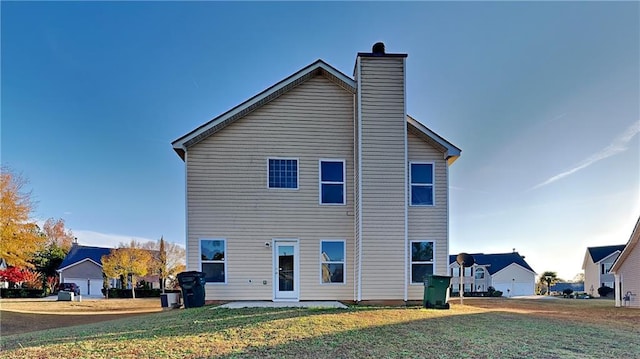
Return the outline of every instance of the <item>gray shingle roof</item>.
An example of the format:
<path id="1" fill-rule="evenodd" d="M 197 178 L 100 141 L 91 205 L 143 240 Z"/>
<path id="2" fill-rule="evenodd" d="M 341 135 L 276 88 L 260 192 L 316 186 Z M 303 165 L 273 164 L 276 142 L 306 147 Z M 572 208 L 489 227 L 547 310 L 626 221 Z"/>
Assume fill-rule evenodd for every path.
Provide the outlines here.
<path id="1" fill-rule="evenodd" d="M 102 265 L 101 260 L 102 255 L 108 255 L 113 248 L 94 247 L 88 246 L 74 245 L 69 252 L 60 265 L 58 270 L 69 266 L 82 261 L 86 259 L 90 259 L 100 265 Z"/>
<path id="2" fill-rule="evenodd" d="M 610 246 L 588 247 L 589 253 L 594 263 L 596 263 L 611 255 L 611 254 L 617 251 L 623 252 L 625 245 L 612 245 Z"/>

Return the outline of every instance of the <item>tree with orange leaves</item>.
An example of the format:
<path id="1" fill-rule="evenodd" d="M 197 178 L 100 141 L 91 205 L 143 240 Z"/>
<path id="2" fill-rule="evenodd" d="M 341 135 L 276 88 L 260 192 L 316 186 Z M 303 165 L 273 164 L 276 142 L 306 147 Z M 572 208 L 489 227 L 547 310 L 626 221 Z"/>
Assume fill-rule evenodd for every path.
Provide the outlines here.
<path id="1" fill-rule="evenodd" d="M 27 182 L 20 176 L 15 174 L 6 167 L 0 168 L 0 258 L 4 259 L 9 266 L 33 268 L 33 265 L 29 261 L 35 252 L 41 248 L 45 242 L 45 237 L 41 234 L 37 225 L 30 217 L 33 208 L 33 204 L 31 200 L 31 192 L 23 192 L 23 187 Z"/>
<path id="2" fill-rule="evenodd" d="M 56 245 L 54 246 L 61 248 L 66 254 L 70 249 L 74 239 L 73 232 L 70 230 L 65 228 L 65 221 L 61 218 L 55 220 L 52 218 L 48 218 L 43 225 L 42 231 L 46 237 L 47 242 L 46 245 L 49 246 Z"/>
<path id="3" fill-rule="evenodd" d="M 103 271 L 108 278 L 120 278 L 124 279 L 123 285 L 126 286 L 130 275 L 132 283 L 132 297 L 135 298 L 135 293 L 136 277 L 145 276 L 150 268 L 153 258 L 151 254 L 148 250 L 142 249 L 140 244 L 132 240 L 130 244 L 126 245 L 121 243 L 119 248 L 111 250 L 109 255 L 102 256 L 101 261 L 102 261 Z"/>

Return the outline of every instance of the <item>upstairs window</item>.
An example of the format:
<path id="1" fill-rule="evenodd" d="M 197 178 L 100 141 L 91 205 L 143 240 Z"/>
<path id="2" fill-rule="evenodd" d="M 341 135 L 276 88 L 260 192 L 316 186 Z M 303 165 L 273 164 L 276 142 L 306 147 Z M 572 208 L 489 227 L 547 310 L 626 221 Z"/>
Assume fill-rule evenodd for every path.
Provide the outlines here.
<path id="1" fill-rule="evenodd" d="M 319 170 L 320 182 L 320 204 L 326 204 L 341 205 L 345 204 L 345 160 L 320 160 Z"/>
<path id="2" fill-rule="evenodd" d="M 423 283 L 426 275 L 433 274 L 434 241 L 411 241 L 411 283 Z"/>
<path id="3" fill-rule="evenodd" d="M 416 206 L 434 206 L 434 182 L 433 163 L 420 163 L 412 162 L 410 165 L 410 187 L 411 205 Z"/>
<path id="4" fill-rule="evenodd" d="M 477 268 L 475 274 L 475 279 L 480 280 L 485 278 L 485 270 L 482 268 Z"/>
<path id="5" fill-rule="evenodd" d="M 298 189 L 298 159 L 290 159 L 270 158 L 268 161 L 268 188 L 279 189 Z"/>
<path id="6" fill-rule="evenodd" d="M 602 263 L 601 266 L 601 274 L 609 274 L 609 270 L 611 269 L 612 265 L 612 263 Z"/>

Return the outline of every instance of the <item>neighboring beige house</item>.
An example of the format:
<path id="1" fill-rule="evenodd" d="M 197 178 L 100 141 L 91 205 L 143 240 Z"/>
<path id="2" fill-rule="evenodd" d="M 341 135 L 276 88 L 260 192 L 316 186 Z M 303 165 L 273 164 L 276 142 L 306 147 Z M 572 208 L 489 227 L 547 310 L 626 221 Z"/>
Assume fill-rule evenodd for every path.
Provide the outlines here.
<path id="1" fill-rule="evenodd" d="M 383 301 L 418 300 L 422 298 L 424 274 L 448 274 L 448 167 L 460 156 L 461 150 L 406 114 L 406 54 L 387 54 L 380 42 L 371 53 L 357 53 L 353 79 L 319 59 L 253 97 L 174 141 L 171 145 L 185 163 L 187 243 L 187 269 L 206 272 L 206 299 L 219 301 L 240 300 L 297 301 L 302 300 Z"/>
<path id="2" fill-rule="evenodd" d="M 609 272 L 611 267 L 620 253 L 624 250 L 625 245 L 611 245 L 609 246 L 588 247 L 585 254 L 582 268 L 584 271 L 584 290 L 590 295 L 594 297 L 599 297 L 598 288 L 605 286 L 610 288 L 614 288 L 614 275 Z"/>
<path id="3" fill-rule="evenodd" d="M 475 264 L 471 267 L 465 268 L 463 274 L 463 292 L 486 292 L 491 285 L 496 290 L 502 291 L 504 297 L 521 296 L 529 296 L 535 294 L 535 281 L 536 273 L 518 252 L 513 252 L 509 253 L 489 254 L 479 253 L 470 255 L 474 258 Z M 460 275 L 458 263 L 456 261 L 456 255 L 449 256 L 449 266 L 451 278 L 451 288 L 452 292 L 459 292 Z"/>
<path id="4" fill-rule="evenodd" d="M 609 271 L 614 274 L 615 282 L 615 289 L 616 307 L 623 306 L 627 306 L 636 308 L 640 308 L 640 245 L 637 244 L 640 242 L 640 217 L 636 224 L 629 240 L 624 249 L 620 254 Z"/>

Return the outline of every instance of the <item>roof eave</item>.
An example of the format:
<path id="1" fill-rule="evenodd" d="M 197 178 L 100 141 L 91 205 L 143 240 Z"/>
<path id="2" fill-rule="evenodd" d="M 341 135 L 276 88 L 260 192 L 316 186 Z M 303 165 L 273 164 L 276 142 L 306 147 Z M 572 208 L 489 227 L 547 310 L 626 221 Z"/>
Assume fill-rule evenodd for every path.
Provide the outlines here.
<path id="1" fill-rule="evenodd" d="M 422 133 L 438 144 L 444 149 L 443 156 L 449 165 L 453 164 L 461 155 L 461 149 L 456 146 L 425 126 L 421 123 L 412 117 L 407 114 L 407 122 Z"/>
<path id="2" fill-rule="evenodd" d="M 610 272 L 616 274 L 626 259 L 630 254 L 634 247 L 637 246 L 640 241 L 640 217 L 639 217 L 633 230 L 629 240 L 625 246 L 624 250 L 620 254 L 614 262 L 609 271 Z"/>
<path id="3" fill-rule="evenodd" d="M 77 261 L 66 266 L 62 268 L 57 269 L 56 272 L 60 273 L 60 272 L 69 268 L 75 266 L 84 262 L 89 261 L 95 264 L 101 268 L 102 268 L 102 265 L 101 264 L 96 262 L 90 258 L 84 258 L 84 259 Z"/>
<path id="4" fill-rule="evenodd" d="M 537 275 L 537 273 L 531 269 L 529 269 L 517 263 L 513 262 L 503 268 L 495 272 L 491 275 L 494 275 L 502 271 L 503 271 L 513 265 L 515 265 L 519 267 L 528 272 L 533 273 L 531 274 Z"/>

